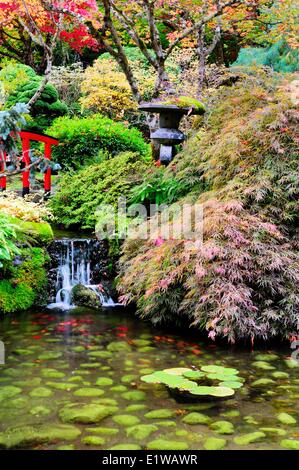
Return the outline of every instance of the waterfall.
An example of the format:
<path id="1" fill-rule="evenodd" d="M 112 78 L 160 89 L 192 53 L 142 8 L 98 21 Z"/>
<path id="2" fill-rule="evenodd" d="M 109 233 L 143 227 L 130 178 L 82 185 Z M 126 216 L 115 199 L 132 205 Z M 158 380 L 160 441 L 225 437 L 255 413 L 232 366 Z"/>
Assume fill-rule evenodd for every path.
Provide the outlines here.
<path id="1" fill-rule="evenodd" d="M 103 307 L 113 307 L 120 304 L 115 304 L 112 298 L 105 292 L 100 283 L 95 284 L 93 282 L 97 276 L 92 273 L 92 265 L 95 261 L 95 257 L 98 241 L 89 239 L 61 239 L 54 242 L 54 249 L 57 260 L 55 288 L 56 296 L 55 301 L 49 304 L 47 308 L 54 308 L 62 310 L 68 310 L 76 307 L 72 303 L 71 294 L 73 287 L 80 284 L 95 292 Z"/>

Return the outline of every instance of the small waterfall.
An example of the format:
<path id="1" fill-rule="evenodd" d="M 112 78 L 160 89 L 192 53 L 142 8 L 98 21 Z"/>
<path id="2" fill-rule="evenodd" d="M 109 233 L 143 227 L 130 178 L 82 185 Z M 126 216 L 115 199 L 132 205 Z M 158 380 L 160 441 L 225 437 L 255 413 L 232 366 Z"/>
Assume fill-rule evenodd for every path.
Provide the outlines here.
<path id="1" fill-rule="evenodd" d="M 48 308 L 54 308 L 62 310 L 69 310 L 75 307 L 72 303 L 71 294 L 73 287 L 80 284 L 95 292 L 103 307 L 113 307 L 120 304 L 115 304 L 112 298 L 106 292 L 97 278 L 97 275 L 92 272 L 92 264 L 96 273 L 98 266 L 95 262 L 99 241 L 88 239 L 63 239 L 54 241 L 54 248 L 52 248 L 57 259 L 57 267 L 55 268 L 56 274 L 55 288 L 56 296 L 54 301 L 48 305 Z"/>

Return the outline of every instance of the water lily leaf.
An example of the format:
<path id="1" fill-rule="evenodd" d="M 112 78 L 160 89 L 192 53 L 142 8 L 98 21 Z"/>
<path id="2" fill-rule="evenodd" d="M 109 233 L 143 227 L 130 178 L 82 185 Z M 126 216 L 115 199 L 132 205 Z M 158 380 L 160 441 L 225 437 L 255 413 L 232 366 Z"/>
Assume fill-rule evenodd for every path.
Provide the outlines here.
<path id="1" fill-rule="evenodd" d="M 211 389 L 214 389 L 210 391 L 210 394 L 213 396 L 222 398 L 223 397 L 233 396 L 235 393 L 235 392 L 232 388 L 228 387 L 218 386 L 216 387 L 211 387 Z"/>
<path id="2" fill-rule="evenodd" d="M 202 366 L 201 369 L 202 371 L 207 372 L 213 374 L 221 374 L 230 375 L 230 376 L 239 374 L 239 372 L 237 369 L 224 367 L 220 366 L 213 365 L 209 365 L 207 366 Z"/>
<path id="3" fill-rule="evenodd" d="M 202 378 L 206 376 L 207 375 L 203 372 L 195 370 L 189 370 L 183 373 L 183 377 L 184 377 L 191 380 L 197 380 Z"/>
<path id="4" fill-rule="evenodd" d="M 220 387 L 226 387 L 234 389 L 238 389 L 242 387 L 244 385 L 240 382 L 236 381 L 224 381 L 219 384 Z"/>
<path id="5" fill-rule="evenodd" d="M 244 379 L 240 377 L 235 375 L 231 375 L 220 373 L 215 373 L 211 374 L 207 374 L 207 378 L 211 380 L 227 381 L 236 382 L 243 382 Z"/>
<path id="6" fill-rule="evenodd" d="M 192 369 L 186 368 L 170 368 L 168 369 L 164 369 L 163 372 L 167 374 L 179 376 L 181 376 L 185 373 L 189 371 L 192 371 Z"/>
<path id="7" fill-rule="evenodd" d="M 148 383 L 157 384 L 164 383 L 165 378 L 167 379 L 168 374 L 166 374 L 162 371 L 157 371 L 155 372 L 141 377 L 141 380 L 144 382 Z"/>

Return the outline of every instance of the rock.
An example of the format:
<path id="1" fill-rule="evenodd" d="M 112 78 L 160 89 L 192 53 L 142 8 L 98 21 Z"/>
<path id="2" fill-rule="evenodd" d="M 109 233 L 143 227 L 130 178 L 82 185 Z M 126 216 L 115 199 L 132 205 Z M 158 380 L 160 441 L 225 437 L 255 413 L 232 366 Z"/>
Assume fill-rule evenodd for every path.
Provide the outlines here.
<path id="1" fill-rule="evenodd" d="M 8 386 L 1 386 L 0 389 L 0 402 L 7 399 L 15 396 L 21 393 L 22 391 L 22 389 L 18 387 L 12 386 L 6 385 Z"/>
<path id="2" fill-rule="evenodd" d="M 60 419 L 64 422 L 73 422 L 90 424 L 99 422 L 108 416 L 112 415 L 117 411 L 117 407 L 94 404 L 72 404 L 66 406 L 60 410 L 59 415 Z"/>
<path id="3" fill-rule="evenodd" d="M 216 432 L 218 434 L 233 434 L 234 432 L 234 428 L 233 424 L 227 421 L 216 421 L 210 425 L 210 428 Z"/>
<path id="4" fill-rule="evenodd" d="M 126 412 L 132 412 L 139 411 L 143 410 L 147 408 L 147 406 L 143 404 L 134 404 L 127 406 L 125 409 Z"/>
<path id="5" fill-rule="evenodd" d="M 76 439 L 80 436 L 81 432 L 79 429 L 74 426 L 69 425 L 55 424 L 56 425 L 25 426 L 9 429 L 2 433 L 0 433 L 0 448 L 4 448 L 8 449 L 13 448 L 24 447 L 22 448 L 44 443 L 54 443 L 58 441 L 72 440 Z"/>
<path id="6" fill-rule="evenodd" d="M 95 292 L 87 287 L 81 284 L 77 284 L 79 285 L 74 286 L 71 292 L 71 299 L 73 303 L 77 306 L 96 308 L 101 308 L 101 304 L 100 300 Z"/>
<path id="7" fill-rule="evenodd" d="M 282 412 L 277 415 L 278 420 L 283 424 L 287 425 L 291 425 L 296 424 L 296 419 L 289 414 L 288 413 Z"/>
<path id="8" fill-rule="evenodd" d="M 57 390 L 70 391 L 78 386 L 78 385 L 73 383 L 55 382 L 50 381 L 46 382 L 46 385 L 53 388 Z"/>
<path id="9" fill-rule="evenodd" d="M 50 360 L 54 360 L 60 358 L 62 355 L 63 354 L 59 352 L 49 351 L 50 352 L 45 352 L 39 355 L 38 358 L 38 359 L 47 361 Z"/>
<path id="10" fill-rule="evenodd" d="M 158 428 L 156 425 L 148 424 L 141 424 L 133 426 L 127 428 L 127 436 L 132 437 L 138 440 L 142 440 L 148 437 L 149 435 L 158 430 Z"/>
<path id="11" fill-rule="evenodd" d="M 24 396 L 20 397 L 19 397 L 7 400 L 4 405 L 6 408 L 21 409 L 25 408 L 28 405 L 29 399 L 28 397 L 22 397 Z"/>
<path id="12" fill-rule="evenodd" d="M 270 354 L 270 353 L 268 354 L 259 354 L 254 358 L 258 361 L 274 361 L 279 359 L 279 356 L 275 354 Z"/>
<path id="13" fill-rule="evenodd" d="M 209 438 L 204 441 L 203 446 L 206 451 L 207 450 L 222 450 L 226 445 L 227 441 L 224 439 L 212 437 Z"/>
<path id="14" fill-rule="evenodd" d="M 20 381 L 18 381 L 14 382 L 16 386 L 21 387 L 38 387 L 41 383 L 41 378 L 37 377 L 34 377 L 36 378 Z"/>
<path id="15" fill-rule="evenodd" d="M 50 414 L 51 412 L 52 411 L 48 408 L 44 406 L 35 406 L 37 407 L 33 407 L 30 411 L 30 415 L 31 414 L 35 416 L 46 416 Z"/>
<path id="16" fill-rule="evenodd" d="M 127 391 L 127 387 L 123 385 L 116 385 L 118 386 L 111 387 L 110 391 L 112 392 L 116 392 L 119 393 Z"/>
<path id="17" fill-rule="evenodd" d="M 271 365 L 264 361 L 256 361 L 252 363 L 252 366 L 259 369 L 266 370 L 274 370 L 275 368 L 275 367 Z"/>
<path id="18" fill-rule="evenodd" d="M 136 390 L 132 391 L 129 391 L 122 394 L 121 396 L 127 400 L 132 401 L 144 401 L 146 398 L 146 393 L 142 391 Z"/>
<path id="19" fill-rule="evenodd" d="M 184 423 L 192 425 L 201 424 L 209 424 L 211 420 L 211 418 L 201 413 L 194 412 L 190 412 L 192 413 L 187 414 L 182 420 Z"/>
<path id="20" fill-rule="evenodd" d="M 108 359 L 108 358 L 112 357 L 113 354 L 111 352 L 107 351 L 92 351 L 91 353 L 90 351 L 88 355 L 91 357 L 104 359 Z"/>
<path id="21" fill-rule="evenodd" d="M 145 414 L 145 418 L 150 419 L 165 419 L 173 417 L 175 413 L 174 412 L 173 410 L 167 409 L 156 409 L 158 410 L 153 410 Z"/>
<path id="22" fill-rule="evenodd" d="M 133 426 L 139 424 L 140 420 L 139 418 L 131 415 L 122 414 L 124 415 L 117 415 L 112 418 L 115 423 L 125 427 L 128 427 Z"/>
<path id="23" fill-rule="evenodd" d="M 77 389 L 74 393 L 74 396 L 85 397 L 100 397 L 100 396 L 104 395 L 105 392 L 102 390 L 97 388 L 91 387 L 83 387 L 85 388 L 81 388 Z"/>
<path id="24" fill-rule="evenodd" d="M 113 380 L 109 378 L 105 377 L 99 377 L 96 382 L 96 385 L 99 386 L 109 386 L 113 385 Z"/>
<path id="25" fill-rule="evenodd" d="M 189 446 L 186 442 L 161 439 L 157 439 L 152 441 L 147 444 L 146 448 L 150 450 L 187 450 Z"/>
<path id="26" fill-rule="evenodd" d="M 105 443 L 105 439 L 101 437 L 97 436 L 87 436 L 83 438 L 81 442 L 86 445 L 97 446 L 101 446 Z"/>
<path id="27" fill-rule="evenodd" d="M 108 449 L 113 451 L 116 450 L 116 451 L 121 450 L 121 451 L 123 450 L 127 451 L 134 450 L 141 450 L 141 447 L 139 445 L 135 444 L 124 443 L 123 445 L 122 443 L 115 446 L 114 446 L 110 449 Z"/>
<path id="28" fill-rule="evenodd" d="M 54 369 L 48 368 L 50 369 L 42 369 L 41 374 L 43 377 L 48 378 L 64 378 L 65 376 L 66 375 L 62 372 L 58 371 Z"/>
<path id="29" fill-rule="evenodd" d="M 236 437 L 234 440 L 234 442 L 238 445 L 244 446 L 263 440 L 266 436 L 265 432 L 257 431 L 252 433 L 251 433 Z"/>
<path id="30" fill-rule="evenodd" d="M 298 440 L 285 439 L 280 442 L 280 446 L 287 449 L 294 450 L 299 450 L 299 440 Z"/>
<path id="31" fill-rule="evenodd" d="M 119 433 L 119 430 L 115 428 L 97 427 L 88 427 L 90 428 L 86 428 L 86 432 L 98 435 L 102 435 L 113 436 Z"/>
<path id="32" fill-rule="evenodd" d="M 289 374 L 285 372 L 275 371 L 274 373 L 273 371 L 271 375 L 276 379 L 285 379 L 289 378 Z"/>
<path id="33" fill-rule="evenodd" d="M 265 433 L 272 434 L 279 436 L 285 436 L 287 433 L 284 429 L 268 427 L 263 427 L 259 428 L 260 431 Z"/>
<path id="34" fill-rule="evenodd" d="M 269 385 L 275 384 L 275 383 L 272 379 L 268 378 L 262 378 L 253 382 L 251 385 L 253 387 L 259 388 L 260 387 L 265 387 Z"/>
<path id="35" fill-rule="evenodd" d="M 134 382 L 137 378 L 137 376 L 133 374 L 127 374 L 129 375 L 125 375 L 121 378 L 121 382 L 125 383 L 129 383 Z"/>
<path id="36" fill-rule="evenodd" d="M 113 341 L 107 346 L 107 350 L 111 352 L 129 352 L 131 351 L 131 347 L 130 346 L 127 342 L 123 341 Z"/>
<path id="37" fill-rule="evenodd" d="M 29 392 L 29 395 L 34 398 L 44 398 L 52 396 L 53 394 L 52 390 L 48 389 L 50 388 L 42 387 L 38 387 L 33 389 Z"/>
<path id="38" fill-rule="evenodd" d="M 221 413 L 221 416 L 227 417 L 228 418 L 232 418 L 240 416 L 240 412 L 237 410 L 231 410 Z"/>

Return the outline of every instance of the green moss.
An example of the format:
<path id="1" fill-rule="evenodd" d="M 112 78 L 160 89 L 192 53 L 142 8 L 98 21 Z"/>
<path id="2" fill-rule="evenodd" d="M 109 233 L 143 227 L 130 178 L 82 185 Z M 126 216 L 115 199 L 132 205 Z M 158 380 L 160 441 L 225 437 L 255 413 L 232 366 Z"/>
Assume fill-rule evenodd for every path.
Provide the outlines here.
<path id="1" fill-rule="evenodd" d="M 299 440 L 298 440 L 285 439 L 280 442 L 280 446 L 287 449 L 292 450 L 299 450 Z"/>
<path id="2" fill-rule="evenodd" d="M 9 386 L 1 386 L 0 389 L 0 401 L 3 401 L 7 399 L 15 396 L 21 393 L 22 391 L 19 387 L 11 386 L 7 385 Z"/>
<path id="3" fill-rule="evenodd" d="M 36 303 L 41 303 L 45 294 L 45 289 L 47 282 L 47 274 L 45 269 L 45 265 L 48 259 L 46 252 L 41 248 L 32 247 L 34 248 L 26 248 L 21 250 L 20 260 L 20 264 L 14 267 L 11 262 L 6 270 L 5 274 L 6 278 L 0 281 L 0 311 L 7 313 L 11 313 L 28 309 Z"/>
<path id="4" fill-rule="evenodd" d="M 173 417 L 175 413 L 172 410 L 168 409 L 158 409 L 149 412 L 145 414 L 145 418 L 150 419 L 165 419 Z"/>
<path id="5" fill-rule="evenodd" d="M 96 385 L 99 386 L 111 386 L 113 384 L 113 380 L 109 378 L 105 377 L 99 377 L 96 382 Z"/>
<path id="6" fill-rule="evenodd" d="M 119 430 L 115 428 L 97 427 L 88 427 L 90 428 L 86 428 L 86 432 L 93 434 L 100 435 L 114 436 L 115 435 L 119 433 Z"/>
<path id="7" fill-rule="evenodd" d="M 246 446 L 252 443 L 254 443 L 263 440 L 266 436 L 265 432 L 257 431 L 255 432 L 236 437 L 234 440 L 234 442 L 238 445 L 242 446 Z"/>
<path id="8" fill-rule="evenodd" d="M 108 416 L 111 416 L 118 408 L 110 406 L 95 404 L 86 404 L 80 405 L 72 404 L 66 406 L 60 410 L 59 415 L 60 419 L 64 422 L 70 422 L 85 423 L 90 424 L 99 422 Z"/>
<path id="9" fill-rule="evenodd" d="M 195 425 L 196 424 L 209 424 L 211 420 L 211 418 L 201 413 L 193 412 L 188 414 L 183 418 L 183 420 L 182 421 L 187 424 Z"/>
<path id="10" fill-rule="evenodd" d="M 226 446 L 226 442 L 228 442 L 224 439 L 211 437 L 207 439 L 206 440 L 203 445 L 204 449 L 207 450 L 221 450 Z"/>
<path id="11" fill-rule="evenodd" d="M 189 446 L 186 442 L 169 440 L 161 439 L 157 439 L 152 441 L 147 444 L 147 449 L 152 450 L 187 450 Z"/>
<path id="12" fill-rule="evenodd" d="M 234 428 L 233 424 L 227 421 L 216 421 L 210 425 L 210 428 L 216 432 L 218 434 L 233 434 L 234 432 Z"/>
<path id="13" fill-rule="evenodd" d="M 128 427 L 133 426 L 139 424 L 140 421 L 139 418 L 131 415 L 123 414 L 125 415 L 119 415 L 115 416 L 112 418 L 115 423 L 125 427 Z"/>
<path id="14" fill-rule="evenodd" d="M 54 425 L 28 426 L 8 429 L 4 432 L 0 434 L 0 448 L 5 448 L 7 449 L 19 447 L 27 447 L 43 443 L 54 443 L 58 441 L 72 440 L 77 439 L 81 432 L 76 426 L 56 424 Z"/>
<path id="15" fill-rule="evenodd" d="M 87 445 L 96 446 L 101 446 L 105 443 L 105 439 L 101 437 L 97 436 L 87 436 L 82 439 L 82 443 Z"/>
<path id="16" fill-rule="evenodd" d="M 49 397 L 53 395 L 53 392 L 49 389 L 45 387 L 38 387 L 33 389 L 32 389 L 29 394 L 31 397 L 36 398 L 40 398 Z"/>
<path id="17" fill-rule="evenodd" d="M 130 401 L 144 401 L 146 398 L 146 393 L 142 391 L 136 390 L 132 390 L 134 391 L 129 391 L 122 394 L 122 397 Z"/>
<path id="18" fill-rule="evenodd" d="M 142 440 L 146 438 L 154 432 L 158 430 L 158 428 L 156 425 L 146 424 L 140 424 L 138 425 L 132 426 L 127 429 L 127 436 L 132 437 L 138 440 Z"/>
<path id="19" fill-rule="evenodd" d="M 175 97 L 161 102 L 161 104 L 166 105 L 175 105 L 179 107 L 180 108 L 191 108 L 198 112 L 200 112 L 204 113 L 206 109 L 204 105 L 198 100 L 194 98 L 187 96 L 178 96 L 180 97 Z"/>
<path id="20" fill-rule="evenodd" d="M 288 425 L 292 425 L 296 424 L 296 419 L 288 413 L 282 412 L 277 415 L 278 420 L 283 424 Z"/>
<path id="21" fill-rule="evenodd" d="M 93 387 L 86 387 L 84 388 L 80 388 L 74 392 L 75 397 L 76 396 L 83 397 L 98 397 L 104 395 L 105 392 L 103 390 Z"/>
<path id="22" fill-rule="evenodd" d="M 54 237 L 53 231 L 50 225 L 46 222 L 35 222 L 22 220 L 11 216 L 7 217 L 11 223 L 14 224 L 16 232 L 19 234 L 22 234 L 29 238 L 30 238 L 31 243 L 38 245 L 38 246 L 46 244 L 52 241 Z"/>

